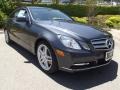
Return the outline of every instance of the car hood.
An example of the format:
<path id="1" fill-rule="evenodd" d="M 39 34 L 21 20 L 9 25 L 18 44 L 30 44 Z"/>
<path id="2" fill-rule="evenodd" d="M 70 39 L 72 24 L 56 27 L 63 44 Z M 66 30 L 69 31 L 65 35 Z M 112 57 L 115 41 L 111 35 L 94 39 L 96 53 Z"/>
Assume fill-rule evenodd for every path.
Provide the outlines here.
<path id="1" fill-rule="evenodd" d="M 71 22 L 59 21 L 39 21 L 41 22 L 36 22 L 43 27 L 48 29 L 55 33 L 60 34 L 62 33 L 63 35 L 63 33 L 72 35 L 73 36 L 77 36 L 88 39 L 103 38 L 107 37 L 108 35 L 109 37 L 109 33 L 101 31 L 101 30 L 91 26 L 80 24 L 75 22 Z"/>

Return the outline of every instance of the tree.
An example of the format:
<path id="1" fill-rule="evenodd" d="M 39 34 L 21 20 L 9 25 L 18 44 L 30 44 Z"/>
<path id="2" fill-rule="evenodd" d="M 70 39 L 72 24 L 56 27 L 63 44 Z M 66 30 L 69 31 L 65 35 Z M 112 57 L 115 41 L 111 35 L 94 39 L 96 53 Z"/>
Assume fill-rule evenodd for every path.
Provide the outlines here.
<path id="1" fill-rule="evenodd" d="M 10 8 L 11 10 L 15 7 L 14 6 L 11 0 L 0 0 L 0 11 L 1 9 L 4 13 L 5 12 L 9 13 L 10 12 Z"/>
<path id="2" fill-rule="evenodd" d="M 70 0 L 70 3 L 72 3 L 76 2 L 76 0 Z"/>
<path id="3" fill-rule="evenodd" d="M 95 22 L 95 18 L 94 18 L 97 13 L 96 8 L 97 0 L 86 0 L 86 4 L 87 10 L 86 8 L 87 12 L 88 22 L 89 24 L 93 24 Z"/>
<path id="4" fill-rule="evenodd" d="M 37 2 L 41 2 L 43 0 L 31 0 L 31 2 L 33 5 Z"/>
<path id="5" fill-rule="evenodd" d="M 59 4 L 59 0 L 52 0 L 53 4 Z"/>
<path id="6" fill-rule="evenodd" d="M 21 6 L 21 0 L 15 0 L 16 6 L 19 7 Z"/>
<path id="7" fill-rule="evenodd" d="M 36 0 L 31 0 L 31 3 L 34 4 Z"/>

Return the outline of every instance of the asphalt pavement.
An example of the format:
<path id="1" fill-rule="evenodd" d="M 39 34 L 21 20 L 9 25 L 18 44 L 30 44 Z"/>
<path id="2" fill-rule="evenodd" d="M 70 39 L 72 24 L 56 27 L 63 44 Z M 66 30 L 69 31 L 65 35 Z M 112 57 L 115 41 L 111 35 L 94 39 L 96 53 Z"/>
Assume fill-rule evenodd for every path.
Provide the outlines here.
<path id="1" fill-rule="evenodd" d="M 46 74 L 40 70 L 36 57 L 18 45 L 14 43 L 10 45 L 7 45 L 5 42 L 3 33 L 0 33 L 0 90 L 66 90 L 70 89 L 79 90 L 83 90 L 87 89 L 94 90 L 120 90 L 120 31 L 116 30 L 111 31 L 112 35 L 113 34 L 115 42 L 116 46 L 115 44 L 114 56 L 112 61 L 109 65 L 95 69 L 79 72 L 71 74 L 66 72 L 60 71 L 54 74 Z"/>

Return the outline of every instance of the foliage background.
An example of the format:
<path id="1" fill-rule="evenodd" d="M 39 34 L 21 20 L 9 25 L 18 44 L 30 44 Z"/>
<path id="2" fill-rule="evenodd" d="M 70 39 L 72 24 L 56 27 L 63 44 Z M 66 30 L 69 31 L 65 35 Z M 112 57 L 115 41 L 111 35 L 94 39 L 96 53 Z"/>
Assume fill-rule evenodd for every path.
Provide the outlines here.
<path id="1" fill-rule="evenodd" d="M 81 23 L 87 24 L 89 21 L 89 19 L 87 18 L 90 13 L 90 17 L 92 17 L 92 20 L 93 22 L 88 23 L 90 24 L 92 23 L 92 25 L 103 27 L 107 26 L 110 27 L 115 27 L 120 26 L 119 22 L 119 20 L 117 24 L 116 21 L 115 20 L 116 20 L 119 19 L 120 15 L 120 6 L 96 6 L 94 1 L 92 5 L 91 2 L 90 4 L 91 0 L 88 0 L 87 4 L 85 5 L 80 5 L 68 4 L 64 5 L 62 4 L 58 4 L 55 0 L 55 3 L 53 4 L 49 4 L 33 3 L 35 2 L 29 3 L 21 3 L 20 0 L 14 0 L 14 2 L 11 1 L 13 0 L 0 0 L 0 27 L 3 27 L 4 23 L 3 21 L 5 20 L 8 15 L 9 18 L 9 15 L 15 8 L 23 6 L 31 6 L 35 5 L 33 6 L 47 7 L 56 9 L 60 10 L 65 13 L 72 17 L 74 17 L 75 20 Z M 116 19 L 111 21 L 111 18 Z M 116 15 L 117 15 L 119 16 L 116 17 Z M 112 22 L 114 21 L 115 21 L 116 22 Z M 113 16 L 114 14 L 115 16 Z M 95 16 L 93 17 L 91 16 Z M 89 12 L 90 11 L 92 12 Z"/>

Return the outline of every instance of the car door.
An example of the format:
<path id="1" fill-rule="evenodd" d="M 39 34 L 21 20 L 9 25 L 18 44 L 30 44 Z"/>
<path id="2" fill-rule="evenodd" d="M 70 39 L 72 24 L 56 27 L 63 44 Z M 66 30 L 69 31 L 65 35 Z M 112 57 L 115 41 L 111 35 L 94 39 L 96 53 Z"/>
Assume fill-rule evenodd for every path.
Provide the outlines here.
<path id="1" fill-rule="evenodd" d="M 29 31 L 30 24 L 26 22 L 28 21 L 20 21 L 16 19 L 20 17 L 24 17 L 28 18 L 28 13 L 26 9 L 20 9 L 16 11 L 14 16 L 15 16 L 12 20 L 12 27 L 11 32 L 13 36 L 14 41 L 25 48 L 29 50 L 30 48 L 29 38 L 29 34 L 27 33 L 29 33 L 28 29 Z M 26 30 L 27 28 L 27 32 Z"/>
<path id="2" fill-rule="evenodd" d="M 18 42 L 20 41 L 17 34 L 17 31 L 19 31 L 17 26 L 16 25 L 16 18 L 19 12 L 19 10 L 15 10 L 10 16 L 10 17 L 7 23 L 7 28 L 9 28 L 9 33 L 10 37 L 13 41 Z"/>

